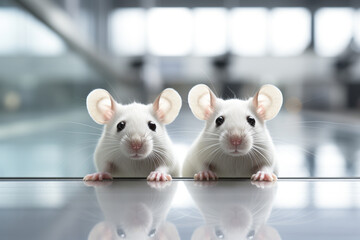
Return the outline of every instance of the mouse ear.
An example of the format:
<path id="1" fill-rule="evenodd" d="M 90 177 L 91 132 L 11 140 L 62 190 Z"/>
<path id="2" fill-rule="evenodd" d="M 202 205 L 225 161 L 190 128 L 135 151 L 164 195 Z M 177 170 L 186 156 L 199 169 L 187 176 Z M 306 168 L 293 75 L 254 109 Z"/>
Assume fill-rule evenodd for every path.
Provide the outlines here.
<path id="1" fill-rule="evenodd" d="M 214 111 L 216 100 L 217 99 L 215 95 L 210 89 L 207 85 L 202 84 L 198 84 L 191 89 L 188 95 L 188 102 L 191 110 L 195 117 L 201 120 L 207 120 Z"/>
<path id="2" fill-rule="evenodd" d="M 87 109 L 90 115 L 95 122 L 99 124 L 105 124 L 107 123 L 112 119 L 114 115 L 115 105 L 116 104 L 112 97 L 106 90 L 102 89 L 96 89 L 89 93 L 89 94 L 86 101 Z"/>
<path id="3" fill-rule="evenodd" d="M 174 121 L 178 115 L 182 105 L 182 101 L 180 96 L 177 91 L 171 88 L 166 88 L 168 89 L 163 90 L 161 94 L 157 97 L 153 104 L 153 109 L 158 119 L 164 124 L 168 124 Z"/>
<path id="4" fill-rule="evenodd" d="M 253 105 L 255 106 L 257 114 L 264 120 L 271 120 L 277 115 L 281 108 L 283 101 L 283 97 L 281 92 L 278 88 L 273 85 L 268 84 L 261 87 L 261 88 L 256 94 L 253 98 Z"/>

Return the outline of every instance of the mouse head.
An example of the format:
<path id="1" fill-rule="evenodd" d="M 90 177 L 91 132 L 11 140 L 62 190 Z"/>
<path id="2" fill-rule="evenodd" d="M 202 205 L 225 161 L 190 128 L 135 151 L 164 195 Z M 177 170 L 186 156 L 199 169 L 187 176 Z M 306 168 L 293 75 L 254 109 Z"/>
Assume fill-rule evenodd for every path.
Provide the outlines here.
<path id="1" fill-rule="evenodd" d="M 225 154 L 232 156 L 242 156 L 248 154 L 251 149 L 258 144 L 266 144 L 268 134 L 265 125 L 265 121 L 272 119 L 278 114 L 282 105 L 283 98 L 279 89 L 272 85 L 266 85 L 262 86 L 255 96 L 247 100 L 232 99 L 224 100 L 216 97 L 209 87 L 203 84 L 200 84 L 193 87 L 190 91 L 188 97 L 188 102 L 193 113 L 198 119 L 207 121 L 203 137 L 203 141 L 208 141 L 208 145 L 220 147 Z"/>
<path id="2" fill-rule="evenodd" d="M 164 125 L 171 123 L 175 120 L 180 110 L 182 103 L 180 95 L 173 89 L 168 88 L 161 93 L 152 104 L 145 105 L 137 103 L 133 103 L 128 105 L 124 105 L 117 103 L 107 91 L 103 89 L 95 89 L 88 95 L 86 103 L 89 114 L 96 123 L 105 125 L 103 137 L 103 141 L 106 141 L 105 147 L 109 147 L 109 151 L 116 149 L 126 156 L 133 159 L 143 159 L 149 156 L 153 151 L 158 150 L 160 153 L 162 148 L 167 148 L 166 144 L 167 134 Z"/>

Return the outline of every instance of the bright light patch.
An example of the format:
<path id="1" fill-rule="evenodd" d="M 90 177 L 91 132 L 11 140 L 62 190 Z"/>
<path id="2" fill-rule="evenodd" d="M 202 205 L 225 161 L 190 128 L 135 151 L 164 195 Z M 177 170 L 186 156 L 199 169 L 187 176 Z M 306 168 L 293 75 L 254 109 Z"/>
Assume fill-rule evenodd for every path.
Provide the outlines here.
<path id="1" fill-rule="evenodd" d="M 315 49 L 318 54 L 322 56 L 329 57 L 335 56 L 343 52 L 348 45 L 352 37 L 353 31 L 353 10 L 350 8 L 322 8 L 316 12 L 315 17 Z"/>
<path id="2" fill-rule="evenodd" d="M 292 56 L 301 54 L 309 44 L 311 36 L 311 18 L 310 14 L 308 10 L 304 8 L 276 8 L 271 11 L 271 36 L 270 34 L 271 51 L 274 55 L 279 56 Z"/>
<path id="3" fill-rule="evenodd" d="M 351 185 L 343 182 L 329 181 L 331 182 L 315 182 L 315 187 L 314 191 L 313 191 L 315 195 L 314 200 L 315 206 L 319 208 L 348 208 L 352 207 L 351 194 L 353 190 Z"/>
<path id="4" fill-rule="evenodd" d="M 133 8 L 124 9 L 116 10 L 112 12 L 109 18 L 109 42 L 111 47 L 115 53 L 122 55 L 140 55 L 144 53 L 145 49 L 145 13 L 143 9 Z"/>
<path id="5" fill-rule="evenodd" d="M 317 152 L 316 161 L 316 174 L 314 174 L 318 177 L 341 177 L 346 176 L 345 160 L 343 156 L 336 145 L 332 144 L 328 144 L 319 147 Z"/>
<path id="6" fill-rule="evenodd" d="M 173 199 L 172 206 L 172 208 L 188 208 L 195 205 L 195 204 L 186 187 L 184 183 L 184 181 L 179 181 L 175 195 Z"/>
<path id="7" fill-rule="evenodd" d="M 240 55 L 249 56 L 261 56 L 266 54 L 267 49 L 268 13 L 267 9 L 263 8 L 234 8 L 231 13 L 230 27 L 231 31 L 230 44 L 233 52 Z"/>
<path id="8" fill-rule="evenodd" d="M 177 162 L 178 160 L 181 166 L 182 166 L 185 159 L 186 154 L 183 154 L 188 152 L 190 148 L 190 145 L 187 144 L 175 143 L 174 142 L 173 147 L 174 155 L 177 156 Z"/>
<path id="9" fill-rule="evenodd" d="M 300 177 L 309 176 L 309 172 L 306 168 L 304 156 L 304 152 L 305 150 L 298 146 L 294 145 L 276 145 L 278 163 L 279 173 L 279 177 Z"/>
<path id="10" fill-rule="evenodd" d="M 191 50 L 192 46 L 192 28 L 193 24 L 192 17 L 190 10 L 186 8 L 153 8 L 148 11 L 148 44 L 150 53 L 155 55 L 166 56 L 183 56 L 189 54 Z"/>
<path id="11" fill-rule="evenodd" d="M 24 15 L 24 20 L 26 24 L 26 34 L 27 44 L 28 44 L 26 48 L 29 53 L 36 55 L 50 56 L 51 55 L 58 55 L 65 51 L 65 45 L 61 39 L 55 33 L 42 23 L 37 20 L 33 17 L 29 15 Z"/>
<path id="12" fill-rule="evenodd" d="M 0 31 L 1 35 L 0 40 L 0 54 L 15 54 L 21 51 L 24 46 L 22 42 L 25 39 L 22 39 L 21 32 L 19 28 L 23 23 L 22 13 L 18 10 L 13 8 L 0 8 Z"/>
<path id="13" fill-rule="evenodd" d="M 304 208 L 308 206 L 309 202 L 309 197 L 308 199 L 309 191 L 309 186 L 310 186 L 308 182 L 287 181 L 283 181 L 278 184 L 278 189 L 274 206 L 280 208 Z"/>
<path id="14" fill-rule="evenodd" d="M 24 12 L 14 8 L 2 8 L 0 11 L 0 30 L 1 34 L 0 41 L 0 54 L 23 54 L 46 55 L 44 56 L 61 54 L 65 49 L 65 45 L 62 40 L 42 23 Z"/>
<path id="15" fill-rule="evenodd" d="M 195 39 L 194 54 L 198 55 L 207 56 L 212 56 L 224 54 L 226 50 L 227 44 L 227 11 L 223 8 L 197 8 L 194 10 L 195 32 Z"/>

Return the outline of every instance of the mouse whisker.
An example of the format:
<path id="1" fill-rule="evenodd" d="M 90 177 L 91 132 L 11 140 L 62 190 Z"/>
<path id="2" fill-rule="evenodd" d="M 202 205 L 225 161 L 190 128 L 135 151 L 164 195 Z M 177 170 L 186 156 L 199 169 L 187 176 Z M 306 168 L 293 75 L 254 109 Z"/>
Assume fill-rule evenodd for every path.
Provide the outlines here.
<path id="1" fill-rule="evenodd" d="M 94 126 L 79 122 L 66 121 L 65 123 L 75 124 L 87 127 L 98 130 L 102 131 L 104 129 L 101 127 L 94 127 Z"/>

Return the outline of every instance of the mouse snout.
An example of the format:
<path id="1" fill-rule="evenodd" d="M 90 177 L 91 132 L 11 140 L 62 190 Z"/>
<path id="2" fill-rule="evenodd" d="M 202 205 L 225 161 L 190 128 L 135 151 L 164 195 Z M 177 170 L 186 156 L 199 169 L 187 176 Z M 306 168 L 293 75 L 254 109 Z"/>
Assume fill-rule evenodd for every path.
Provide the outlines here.
<path id="1" fill-rule="evenodd" d="M 131 141 L 131 143 L 130 144 L 132 149 L 135 150 L 140 150 L 142 148 L 142 144 L 143 145 L 141 141 Z"/>
<path id="2" fill-rule="evenodd" d="M 131 137 L 130 143 L 130 147 L 134 150 L 140 150 L 142 148 L 143 144 L 142 139 L 140 137 L 136 136 L 132 138 Z"/>
<path id="3" fill-rule="evenodd" d="M 242 137 L 239 135 L 231 135 L 229 138 L 230 144 L 236 147 L 237 146 L 241 145 L 242 141 Z"/>
<path id="4" fill-rule="evenodd" d="M 153 144 L 152 140 L 143 135 L 137 134 L 129 134 L 127 139 L 126 140 L 127 143 L 122 145 L 124 153 L 125 153 L 131 158 L 142 159 L 146 157 L 152 152 L 153 148 Z"/>

